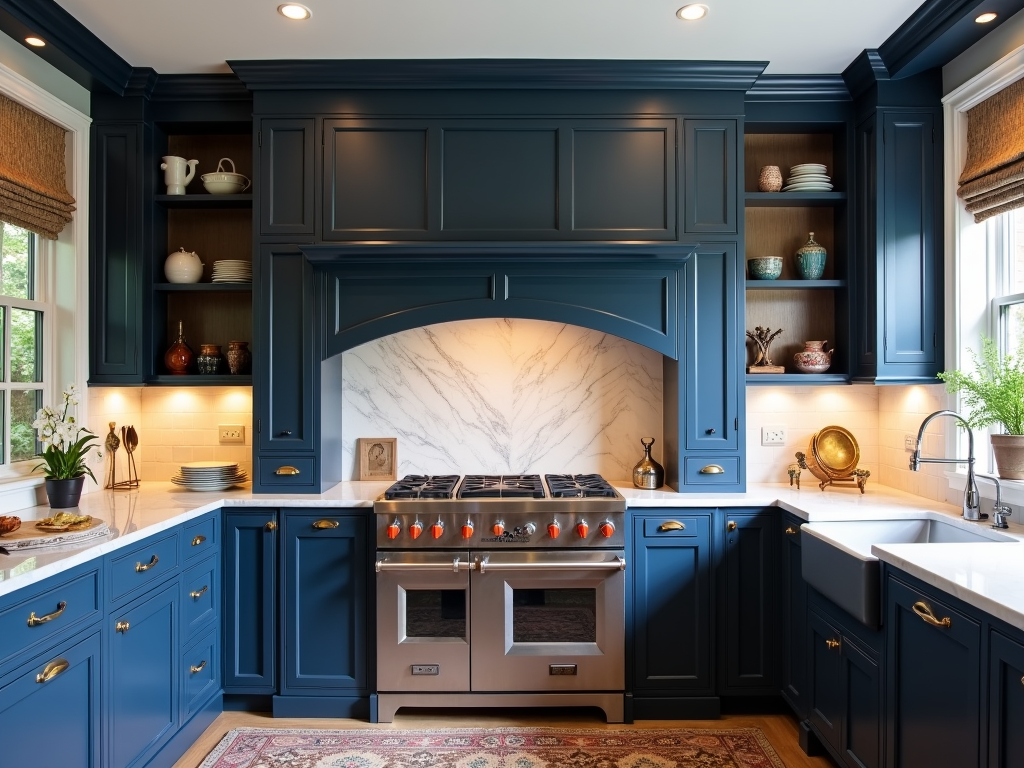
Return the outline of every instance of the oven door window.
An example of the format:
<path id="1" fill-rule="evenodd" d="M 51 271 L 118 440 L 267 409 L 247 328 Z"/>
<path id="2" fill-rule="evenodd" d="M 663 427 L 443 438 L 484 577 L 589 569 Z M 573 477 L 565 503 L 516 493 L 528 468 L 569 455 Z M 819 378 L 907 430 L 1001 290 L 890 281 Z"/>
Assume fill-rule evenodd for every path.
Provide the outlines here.
<path id="1" fill-rule="evenodd" d="M 512 590 L 512 638 L 514 643 L 595 643 L 597 639 L 597 590 L 593 588 L 518 588 Z"/>
<path id="2" fill-rule="evenodd" d="M 405 637 L 410 638 L 455 638 L 465 640 L 467 636 L 467 598 L 465 589 L 411 589 L 406 586 L 405 591 Z"/>

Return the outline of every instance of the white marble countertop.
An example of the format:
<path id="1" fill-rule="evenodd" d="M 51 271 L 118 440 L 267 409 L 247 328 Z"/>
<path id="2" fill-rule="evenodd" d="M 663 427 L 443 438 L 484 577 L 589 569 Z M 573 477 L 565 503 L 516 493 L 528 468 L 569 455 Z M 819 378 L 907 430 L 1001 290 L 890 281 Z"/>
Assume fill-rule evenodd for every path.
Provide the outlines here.
<path id="1" fill-rule="evenodd" d="M 26 586 L 215 509 L 224 507 L 291 508 L 370 507 L 389 482 L 345 482 L 320 495 L 298 494 L 253 495 L 248 489 L 210 493 L 188 492 L 168 482 L 145 482 L 139 490 L 94 492 L 83 496 L 79 511 L 102 519 L 111 528 L 111 534 L 65 550 L 37 549 L 0 556 L 0 596 Z M 1024 630 L 1024 525 L 1012 524 L 1008 533 L 1021 539 L 1021 543 L 987 544 L 902 544 L 871 547 L 873 555 Z M 630 483 L 613 481 L 631 508 L 714 508 L 776 506 L 810 522 L 911 517 L 928 512 L 959 519 L 959 508 L 877 485 L 869 486 L 865 495 L 853 487 L 830 488 L 823 492 L 814 484 L 799 491 L 785 484 L 751 485 L 746 493 L 708 494 L 677 493 L 670 490 L 646 491 L 633 488 Z M 52 514 L 50 508 L 42 506 L 15 512 L 27 524 Z"/>

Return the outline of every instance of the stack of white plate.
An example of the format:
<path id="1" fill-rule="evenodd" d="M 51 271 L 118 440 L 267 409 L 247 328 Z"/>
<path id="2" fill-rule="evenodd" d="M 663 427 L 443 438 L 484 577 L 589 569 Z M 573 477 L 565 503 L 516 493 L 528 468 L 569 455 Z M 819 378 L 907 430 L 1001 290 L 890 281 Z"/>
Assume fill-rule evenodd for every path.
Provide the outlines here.
<path id="1" fill-rule="evenodd" d="M 249 481 L 245 471 L 240 470 L 237 463 L 212 461 L 199 461 L 187 463 L 181 466 L 179 474 L 172 477 L 171 481 L 177 485 L 196 491 L 218 491 Z"/>
<path id="2" fill-rule="evenodd" d="M 833 187 L 827 174 L 827 167 L 822 164 L 807 163 L 793 166 L 790 170 L 790 175 L 781 191 L 786 192 L 818 192 L 831 191 Z"/>
<path id="3" fill-rule="evenodd" d="M 212 282 L 217 283 L 252 283 L 252 266 L 251 262 L 242 260 L 219 260 L 214 262 Z"/>

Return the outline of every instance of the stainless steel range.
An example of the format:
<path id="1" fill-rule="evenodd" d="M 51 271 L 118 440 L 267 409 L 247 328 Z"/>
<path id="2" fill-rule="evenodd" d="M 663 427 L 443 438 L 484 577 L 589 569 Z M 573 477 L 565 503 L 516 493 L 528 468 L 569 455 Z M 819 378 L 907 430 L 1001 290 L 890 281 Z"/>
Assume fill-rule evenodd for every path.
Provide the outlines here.
<path id="1" fill-rule="evenodd" d="M 377 720 L 390 723 L 399 707 L 508 706 L 595 706 L 603 709 L 609 722 L 622 722 L 624 681 L 624 498 L 599 475 L 449 475 L 441 476 L 408 476 L 391 486 L 375 503 L 377 552 Z"/>

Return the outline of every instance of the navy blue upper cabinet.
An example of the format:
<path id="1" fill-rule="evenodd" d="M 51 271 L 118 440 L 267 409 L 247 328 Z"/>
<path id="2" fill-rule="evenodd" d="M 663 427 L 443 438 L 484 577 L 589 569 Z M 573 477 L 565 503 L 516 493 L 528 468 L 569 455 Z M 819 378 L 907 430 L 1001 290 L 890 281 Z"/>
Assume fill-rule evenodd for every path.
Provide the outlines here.
<path id="1" fill-rule="evenodd" d="M 262 235 L 299 235 L 312 236 L 314 232 L 315 122 L 314 118 L 290 118 L 286 119 L 262 119 L 259 123 L 260 183 L 259 187 L 260 231 Z"/>
<path id="2" fill-rule="evenodd" d="M 737 121 L 732 119 L 713 120 L 709 119 L 685 119 L 684 125 L 685 166 L 684 177 L 684 232 L 688 234 L 697 233 L 718 233 L 733 234 L 737 232 L 737 197 L 736 188 L 737 166 Z"/>

